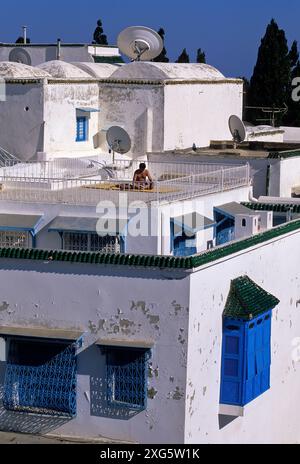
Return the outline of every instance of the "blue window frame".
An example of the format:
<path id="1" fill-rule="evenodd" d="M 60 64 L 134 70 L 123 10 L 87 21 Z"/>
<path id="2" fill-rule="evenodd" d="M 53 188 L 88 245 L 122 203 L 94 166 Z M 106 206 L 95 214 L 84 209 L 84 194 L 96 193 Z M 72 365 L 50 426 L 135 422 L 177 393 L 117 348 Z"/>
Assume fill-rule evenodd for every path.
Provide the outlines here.
<path id="1" fill-rule="evenodd" d="M 140 411 L 147 409 L 147 387 L 148 361 L 150 357 L 150 350 L 109 348 L 107 351 L 107 394 L 108 405 L 116 407 Z"/>
<path id="2" fill-rule="evenodd" d="M 258 397 L 270 389 L 271 347 L 271 325 L 272 311 L 269 311 L 250 321 L 235 320 L 230 318 L 225 318 L 223 326 L 222 365 L 221 382 L 221 404 L 241 406 L 245 406 Z"/>
<path id="3" fill-rule="evenodd" d="M 23 339 L 10 339 L 9 344 L 8 361 L 6 369 L 4 388 L 3 405 L 8 410 L 20 412 L 32 412 L 39 414 L 54 416 L 76 416 L 76 387 L 77 373 L 76 344 L 38 340 Z"/>
<path id="4" fill-rule="evenodd" d="M 174 221 L 171 221 L 170 225 L 171 229 L 171 252 L 174 256 L 179 257 L 184 257 L 191 256 L 197 253 L 196 240 L 196 234 L 189 236 L 187 236 L 183 228 L 180 234 L 175 236 L 174 227 L 175 229 Z"/>
<path id="5" fill-rule="evenodd" d="M 76 141 L 79 142 L 83 142 L 88 140 L 88 118 L 86 117 L 77 117 L 76 120 Z"/>

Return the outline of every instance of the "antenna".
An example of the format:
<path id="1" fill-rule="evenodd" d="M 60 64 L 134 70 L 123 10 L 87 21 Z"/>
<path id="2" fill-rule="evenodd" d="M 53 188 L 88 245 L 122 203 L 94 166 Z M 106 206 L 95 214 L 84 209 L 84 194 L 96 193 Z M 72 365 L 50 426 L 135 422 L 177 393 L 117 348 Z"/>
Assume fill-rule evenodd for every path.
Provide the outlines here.
<path id="1" fill-rule="evenodd" d="M 258 119 L 257 120 L 257 121 L 264 122 L 270 122 L 271 126 L 275 127 L 276 123 L 276 115 L 280 114 L 285 115 L 286 115 L 289 109 L 285 102 L 284 107 L 280 108 L 272 107 L 263 107 L 247 106 L 244 108 L 249 109 L 256 109 L 262 111 L 262 113 L 271 115 L 268 117 L 270 118 Z"/>
<path id="2" fill-rule="evenodd" d="M 122 53 L 134 61 L 151 61 L 161 53 L 163 49 L 163 41 L 159 34 L 153 30 L 149 28 L 142 26 L 133 26 L 124 30 L 119 34 L 118 39 L 118 46 Z"/>
<path id="3" fill-rule="evenodd" d="M 109 145 L 113 152 L 113 164 L 115 160 L 115 152 L 121 154 L 125 154 L 130 151 L 131 147 L 131 140 L 129 135 L 122 127 L 116 126 L 112 126 L 107 132 L 106 137 L 108 145 Z"/>
<path id="4" fill-rule="evenodd" d="M 241 143 L 245 141 L 246 137 L 246 130 L 245 126 L 243 122 L 238 116 L 234 115 L 231 115 L 229 119 L 229 128 L 231 133 L 233 137 L 234 144 L 234 148 L 236 149 L 236 145 Z"/>

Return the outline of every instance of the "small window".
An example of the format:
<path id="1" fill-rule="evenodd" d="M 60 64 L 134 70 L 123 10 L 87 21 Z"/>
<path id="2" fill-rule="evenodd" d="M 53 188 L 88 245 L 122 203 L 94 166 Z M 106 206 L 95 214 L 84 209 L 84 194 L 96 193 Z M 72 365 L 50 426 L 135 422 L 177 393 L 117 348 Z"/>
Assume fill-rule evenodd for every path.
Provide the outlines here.
<path id="1" fill-rule="evenodd" d="M 94 252 L 98 252 L 108 254 L 121 254 L 122 242 L 121 237 L 117 236 L 99 236 L 98 234 L 78 233 L 68 233 L 63 233 L 63 249 L 67 251 L 77 251 Z"/>
<path id="2" fill-rule="evenodd" d="M 21 232 L 15 231 L 1 231 L 0 234 L 0 248 L 14 248 L 23 249 L 30 248 L 33 246 L 32 245 L 29 233 L 20 231 Z"/>
<path id="3" fill-rule="evenodd" d="M 85 117 L 77 117 L 77 122 L 76 137 L 76 141 L 79 142 L 83 142 L 88 140 L 88 119 Z"/>
<path id="4" fill-rule="evenodd" d="M 207 250 L 210 250 L 214 248 L 214 242 L 211 240 L 207 242 Z"/>
<path id="5" fill-rule="evenodd" d="M 242 227 L 246 227 L 247 224 L 246 219 L 243 219 L 242 222 Z"/>
<path id="6" fill-rule="evenodd" d="M 107 399 L 110 406 L 144 411 L 147 407 L 147 384 L 148 362 L 150 355 L 150 350 L 133 349 L 129 350 L 125 348 L 121 349 L 110 348 L 107 352 Z"/>

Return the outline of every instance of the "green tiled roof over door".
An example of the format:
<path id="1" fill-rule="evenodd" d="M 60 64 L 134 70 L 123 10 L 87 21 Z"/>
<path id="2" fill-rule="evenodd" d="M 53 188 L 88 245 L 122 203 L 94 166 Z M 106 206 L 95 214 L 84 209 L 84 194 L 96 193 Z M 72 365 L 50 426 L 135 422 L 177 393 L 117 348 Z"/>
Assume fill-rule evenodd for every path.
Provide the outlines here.
<path id="1" fill-rule="evenodd" d="M 244 276 L 236 279 L 231 282 L 231 289 L 225 306 L 224 317 L 228 318 L 248 320 L 249 321 L 268 311 L 274 309 L 280 302 L 276 297 L 267 292 L 248 277 Z"/>

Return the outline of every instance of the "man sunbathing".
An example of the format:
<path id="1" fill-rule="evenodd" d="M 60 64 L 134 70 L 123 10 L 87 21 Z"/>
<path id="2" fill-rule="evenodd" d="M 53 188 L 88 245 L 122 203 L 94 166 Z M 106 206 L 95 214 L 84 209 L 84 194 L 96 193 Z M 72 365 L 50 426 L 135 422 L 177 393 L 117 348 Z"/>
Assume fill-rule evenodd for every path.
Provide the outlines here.
<path id="1" fill-rule="evenodd" d="M 146 164 L 145 163 L 141 163 L 138 170 L 135 171 L 134 175 L 132 188 L 134 189 L 145 190 L 152 190 L 154 186 L 153 180 L 151 175 L 147 168 Z"/>

